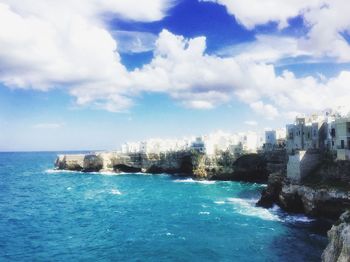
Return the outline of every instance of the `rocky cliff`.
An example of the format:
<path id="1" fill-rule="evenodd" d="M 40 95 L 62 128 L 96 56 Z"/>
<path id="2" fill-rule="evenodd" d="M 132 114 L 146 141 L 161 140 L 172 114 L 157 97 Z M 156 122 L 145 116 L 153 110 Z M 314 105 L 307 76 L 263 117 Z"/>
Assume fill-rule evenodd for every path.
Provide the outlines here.
<path id="1" fill-rule="evenodd" d="M 282 188 L 279 197 L 278 202 L 281 207 L 286 210 L 292 212 L 302 212 L 308 215 L 318 217 L 324 217 L 333 219 L 337 219 L 344 211 L 350 208 L 350 192 L 335 188 L 313 188 L 308 186 L 302 185 L 298 185 L 287 183 L 282 186 Z"/>
<path id="2" fill-rule="evenodd" d="M 339 222 L 334 225 L 328 233 L 329 243 L 322 256 L 322 260 L 326 262 L 350 262 L 350 212 L 345 211 L 350 209 L 349 170 L 350 163 L 338 162 L 323 163 L 318 169 L 303 180 L 298 183 L 293 182 L 287 178 L 285 171 L 275 172 L 269 176 L 267 188 L 262 193 L 261 198 L 256 205 L 270 208 L 276 203 L 283 209 L 290 212 L 303 213 L 311 216 L 331 219 L 334 221 L 340 217 Z"/>
<path id="3" fill-rule="evenodd" d="M 322 255 L 322 262 L 350 262 L 350 211 L 347 211 L 342 215 L 337 223 L 328 231 L 328 235 L 329 243 Z"/>
<path id="4" fill-rule="evenodd" d="M 274 204 L 278 204 L 281 191 L 282 191 L 283 182 L 286 177 L 286 173 L 282 171 L 278 171 L 269 175 L 268 180 L 267 187 L 262 191 L 260 200 L 258 201 L 256 205 L 262 207 L 269 208 L 273 207 Z"/>
<path id="5" fill-rule="evenodd" d="M 338 219 L 341 214 L 350 207 L 350 195 L 349 174 L 350 162 L 340 161 L 335 162 L 325 162 L 321 165 L 313 172 L 299 182 L 288 179 L 284 170 L 274 173 L 269 176 L 267 188 L 262 192 L 262 196 L 257 205 L 265 207 L 270 207 L 275 203 L 285 210 L 291 212 L 297 212 L 304 213 L 311 216 L 331 218 L 332 219 Z"/>
<path id="6" fill-rule="evenodd" d="M 145 154 L 139 153 L 125 154 L 109 152 L 81 155 L 62 155 L 58 156 L 55 166 L 59 169 L 74 170 L 86 172 L 96 171 L 127 172 L 165 173 L 189 176 L 199 179 L 218 180 L 232 180 L 258 182 L 266 182 L 268 172 L 266 159 L 262 155 L 254 154 L 243 155 L 237 159 L 234 155 L 227 152 L 221 152 L 213 156 L 210 156 L 193 151 L 184 151 L 182 152 L 173 152 L 157 154 Z"/>
<path id="7" fill-rule="evenodd" d="M 72 170 L 87 172 L 97 172 L 101 171 L 118 172 L 131 172 L 168 173 L 176 173 L 180 174 L 185 173 L 191 173 L 193 168 L 192 165 L 192 155 L 188 152 L 174 152 L 165 154 L 144 154 L 138 153 L 128 154 L 124 154 L 109 152 L 104 152 L 100 153 L 71 155 L 59 155 L 56 160 L 55 166 L 59 169 Z"/>

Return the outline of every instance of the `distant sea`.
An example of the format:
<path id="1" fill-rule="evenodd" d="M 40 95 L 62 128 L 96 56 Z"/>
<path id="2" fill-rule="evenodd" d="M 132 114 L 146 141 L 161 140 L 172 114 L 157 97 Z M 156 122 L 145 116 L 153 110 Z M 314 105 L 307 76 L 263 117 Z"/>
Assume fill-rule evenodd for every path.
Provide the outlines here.
<path id="1" fill-rule="evenodd" d="M 55 171 L 53 167 L 57 152 L 48 153 L 0 153 L 0 261 L 201 261 L 320 261 L 321 254 L 327 243 L 326 234 L 322 221 L 311 219 L 302 215 L 288 215 L 276 207 L 268 210 L 254 206 L 264 186 L 250 183 L 229 182 L 197 181 L 187 178 L 178 178 L 167 175 L 123 174 L 122 175 Z"/>

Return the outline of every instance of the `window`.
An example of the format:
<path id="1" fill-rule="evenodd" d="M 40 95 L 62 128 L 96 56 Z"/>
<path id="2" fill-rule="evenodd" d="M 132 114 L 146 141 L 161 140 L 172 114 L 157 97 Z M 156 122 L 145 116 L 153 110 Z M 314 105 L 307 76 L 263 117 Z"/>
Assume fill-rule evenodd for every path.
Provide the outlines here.
<path id="1" fill-rule="evenodd" d="M 345 145 L 344 140 L 341 140 L 341 149 L 344 149 Z"/>
<path id="2" fill-rule="evenodd" d="M 334 137 L 335 137 L 336 134 L 335 129 L 336 128 L 332 128 L 331 131 L 331 136 Z"/>

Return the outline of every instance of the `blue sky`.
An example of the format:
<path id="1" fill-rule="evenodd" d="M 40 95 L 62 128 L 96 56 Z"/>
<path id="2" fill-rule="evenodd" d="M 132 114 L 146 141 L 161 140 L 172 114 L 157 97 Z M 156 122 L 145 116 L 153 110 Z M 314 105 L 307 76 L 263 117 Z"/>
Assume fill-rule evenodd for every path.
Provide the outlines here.
<path id="1" fill-rule="evenodd" d="M 64 1 L 53 8 L 42 0 L 28 2 L 0 0 L 0 151 L 77 150 L 116 149 L 122 142 L 157 137 L 170 138 L 210 133 L 220 129 L 231 132 L 248 130 L 262 131 L 266 128 L 279 128 L 291 121 L 296 114 L 315 112 L 327 108 L 347 110 L 349 98 L 350 61 L 348 5 L 343 1 L 318 1 L 286 3 L 276 0 L 257 1 L 229 0 L 204 1 L 192 0 L 149 0 L 144 3 L 120 1 Z"/>

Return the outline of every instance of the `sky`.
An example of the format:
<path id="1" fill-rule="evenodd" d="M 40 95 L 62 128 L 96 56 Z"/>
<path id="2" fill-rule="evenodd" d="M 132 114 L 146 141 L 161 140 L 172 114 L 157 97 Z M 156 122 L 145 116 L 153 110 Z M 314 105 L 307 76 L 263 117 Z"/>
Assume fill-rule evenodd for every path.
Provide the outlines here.
<path id="1" fill-rule="evenodd" d="M 347 113 L 350 109 L 350 6 L 347 0 L 293 0 L 287 1 L 271 0 L 73 0 L 0 0 L 0 151 L 93 150 L 117 149 L 125 141 L 137 141 L 150 138 L 180 138 L 184 136 L 206 134 L 220 130 L 228 132 L 255 131 L 283 127 L 299 114 L 318 112 L 329 108 Z"/>

